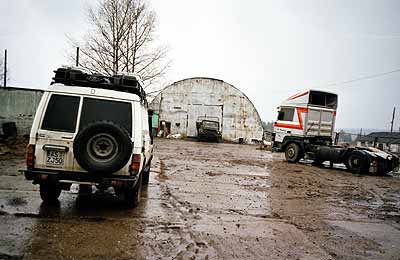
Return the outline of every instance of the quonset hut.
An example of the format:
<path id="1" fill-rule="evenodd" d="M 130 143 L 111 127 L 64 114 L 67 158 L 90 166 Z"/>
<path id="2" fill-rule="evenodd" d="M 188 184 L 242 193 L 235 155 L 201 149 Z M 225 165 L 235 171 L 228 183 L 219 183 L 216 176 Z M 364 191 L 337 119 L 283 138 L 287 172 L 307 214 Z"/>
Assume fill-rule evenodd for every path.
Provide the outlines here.
<path id="1" fill-rule="evenodd" d="M 243 137 L 243 141 L 248 143 L 255 139 L 261 140 L 263 132 L 261 119 L 255 107 L 245 94 L 233 86 L 221 80 L 210 78 L 196 77 L 198 78 L 190 78 L 178 81 L 164 88 L 153 100 L 150 105 L 154 112 L 159 114 L 159 122 L 165 122 L 170 134 L 179 134 L 184 137 L 197 137 L 196 121 L 200 118 L 218 118 L 219 121 L 223 139 L 229 141 L 236 141 Z"/>

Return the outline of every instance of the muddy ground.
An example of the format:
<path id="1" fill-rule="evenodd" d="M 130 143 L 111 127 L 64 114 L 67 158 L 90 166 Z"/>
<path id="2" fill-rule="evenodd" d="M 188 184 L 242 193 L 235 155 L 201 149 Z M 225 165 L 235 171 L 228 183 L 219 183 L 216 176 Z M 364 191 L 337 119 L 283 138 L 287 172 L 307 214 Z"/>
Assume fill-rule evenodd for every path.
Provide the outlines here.
<path id="1" fill-rule="evenodd" d="M 396 176 L 364 176 L 354 175 L 343 170 L 313 167 L 308 164 L 289 164 L 283 161 L 283 155 L 260 150 L 255 146 L 228 144 L 220 144 L 158 139 L 155 144 L 155 157 L 152 165 L 150 183 L 143 192 L 140 206 L 132 210 L 125 209 L 121 198 L 116 197 L 111 189 L 105 192 L 96 190 L 91 195 L 79 196 L 75 185 L 71 191 L 62 193 L 59 205 L 47 206 L 41 203 L 38 188 L 27 181 L 16 170 L 24 167 L 24 158 L 17 155 L 2 155 L 0 161 L 0 259 L 400 259 L 400 178 Z"/>

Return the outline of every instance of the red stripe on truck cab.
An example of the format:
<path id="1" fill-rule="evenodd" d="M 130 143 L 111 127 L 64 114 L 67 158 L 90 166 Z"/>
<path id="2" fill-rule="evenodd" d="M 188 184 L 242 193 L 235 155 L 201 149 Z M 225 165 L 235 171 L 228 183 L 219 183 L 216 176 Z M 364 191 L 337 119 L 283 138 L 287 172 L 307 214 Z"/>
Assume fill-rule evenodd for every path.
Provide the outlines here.
<path id="1" fill-rule="evenodd" d="M 308 108 L 298 107 L 294 108 L 296 109 L 299 123 L 299 125 L 296 125 L 284 123 L 279 123 L 275 122 L 274 126 L 279 127 L 302 130 L 304 129 L 302 117 L 302 113 L 308 113 Z"/>
<path id="2" fill-rule="evenodd" d="M 287 100 L 292 100 L 306 95 L 309 94 L 309 91 L 306 91 L 306 92 L 298 94 L 296 94 L 288 98 Z"/>

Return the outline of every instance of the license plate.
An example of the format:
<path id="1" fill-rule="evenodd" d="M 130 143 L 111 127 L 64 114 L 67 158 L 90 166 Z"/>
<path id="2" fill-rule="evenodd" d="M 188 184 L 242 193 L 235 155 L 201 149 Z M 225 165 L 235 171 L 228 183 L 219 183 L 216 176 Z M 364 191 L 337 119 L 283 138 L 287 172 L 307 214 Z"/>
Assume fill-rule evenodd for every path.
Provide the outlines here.
<path id="1" fill-rule="evenodd" d="M 47 155 L 46 164 L 49 165 L 58 166 L 62 166 L 64 163 L 64 158 L 65 152 L 57 151 L 47 151 Z"/>

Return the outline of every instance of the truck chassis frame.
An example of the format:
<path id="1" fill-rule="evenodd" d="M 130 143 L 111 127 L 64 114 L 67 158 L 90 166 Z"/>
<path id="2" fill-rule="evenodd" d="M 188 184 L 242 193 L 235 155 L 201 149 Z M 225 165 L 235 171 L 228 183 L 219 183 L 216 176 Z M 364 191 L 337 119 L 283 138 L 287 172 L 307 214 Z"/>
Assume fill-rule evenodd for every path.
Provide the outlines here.
<path id="1" fill-rule="evenodd" d="M 292 136 L 288 136 L 284 138 L 283 142 L 274 142 L 273 151 L 285 151 L 285 157 L 288 162 L 295 163 L 304 158 L 313 160 L 313 165 L 317 166 L 322 165 L 325 161 L 329 161 L 332 166 L 335 163 L 343 163 L 349 171 L 360 174 L 363 173 L 369 173 L 383 175 L 390 172 L 399 165 L 399 157 L 393 154 L 382 151 L 375 148 L 359 147 L 344 147 L 332 145 L 332 141 L 330 137 L 315 137 L 305 138 Z"/>

